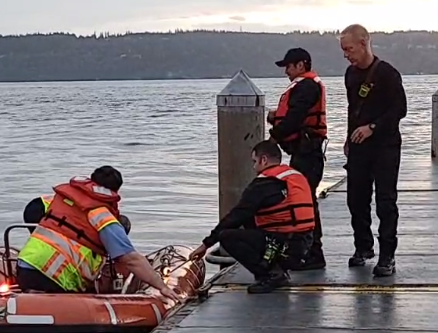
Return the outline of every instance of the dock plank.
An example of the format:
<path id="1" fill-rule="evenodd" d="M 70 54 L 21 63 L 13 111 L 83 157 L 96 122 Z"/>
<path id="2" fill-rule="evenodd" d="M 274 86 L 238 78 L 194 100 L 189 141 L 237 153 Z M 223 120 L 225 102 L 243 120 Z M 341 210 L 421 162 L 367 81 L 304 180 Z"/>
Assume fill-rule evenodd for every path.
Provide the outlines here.
<path id="1" fill-rule="evenodd" d="M 408 256 L 397 256 L 397 273 L 389 277 L 379 278 L 374 278 L 372 274 L 373 265 L 377 262 L 377 258 L 373 260 L 364 267 L 357 267 L 351 268 L 347 266 L 349 256 L 330 257 L 326 269 L 318 270 L 295 272 L 289 272 L 290 279 L 288 285 L 293 287 L 300 286 L 392 286 L 438 286 L 438 255 L 430 256 Z M 236 265 L 225 275 L 212 283 L 217 286 L 238 285 L 246 286 L 254 282 L 253 275 L 240 265 Z"/>
<path id="2" fill-rule="evenodd" d="M 321 285 L 338 285 L 342 286 L 367 285 L 438 285 L 438 211 L 437 207 L 438 199 L 438 191 L 400 192 L 398 202 L 400 215 L 398 233 L 399 242 L 396 254 L 397 272 L 394 276 L 381 279 L 373 278 L 372 269 L 377 260 L 379 245 L 375 237 L 376 258 L 370 261 L 365 267 L 349 268 L 347 264 L 349 256 L 354 252 L 352 229 L 350 223 L 350 216 L 346 202 L 346 181 L 341 186 L 329 192 L 327 198 L 319 199 L 323 233 L 323 247 L 327 263 L 327 269 L 304 272 L 291 272 L 290 286 Z M 419 159 L 403 159 L 401 175 L 406 177 L 421 179 L 422 175 L 434 173 L 438 180 L 438 166 L 434 163 Z M 216 281 L 214 285 L 240 284 L 245 286 L 253 282 L 253 276 L 245 269 L 238 264 L 228 274 Z M 373 201 L 372 217 L 373 221 L 372 230 L 376 237 L 379 223 L 375 211 L 375 205 Z M 401 176 L 399 187 L 404 187 L 405 182 Z"/>
<path id="3" fill-rule="evenodd" d="M 228 291 L 224 293 L 218 293 L 197 307 L 192 313 L 177 324 L 170 332 L 172 333 L 253 332 L 263 331 L 267 333 L 282 332 L 344 332 L 360 332 L 375 333 L 384 331 L 423 332 L 433 332 L 437 330 L 438 324 L 436 305 L 438 298 L 438 293 L 427 294 L 423 293 L 368 294 L 354 293 L 347 294 L 299 293 L 275 292 L 271 294 L 259 295 L 252 295 L 242 291 Z"/>

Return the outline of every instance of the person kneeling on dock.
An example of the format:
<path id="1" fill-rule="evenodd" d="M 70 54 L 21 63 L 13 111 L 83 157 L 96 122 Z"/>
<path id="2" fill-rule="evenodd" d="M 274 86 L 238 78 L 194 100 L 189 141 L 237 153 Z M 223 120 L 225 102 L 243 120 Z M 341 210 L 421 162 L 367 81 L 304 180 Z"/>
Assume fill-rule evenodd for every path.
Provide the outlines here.
<path id="1" fill-rule="evenodd" d="M 287 282 L 287 269 L 293 269 L 302 264 L 308 254 L 313 241 L 313 231 L 315 227 L 314 213 L 311 189 L 305 177 L 298 171 L 286 165 L 281 164 L 282 155 L 278 145 L 267 140 L 257 144 L 252 151 L 252 158 L 254 162 L 254 167 L 258 175 L 245 190 L 240 201 L 219 223 L 197 249 L 192 252 L 190 259 L 203 257 L 208 249 L 218 242 L 234 258 L 254 275 L 257 282 L 247 288 L 249 293 L 265 293 L 271 291 Z M 245 229 L 238 229 L 243 225 Z"/>
<path id="2" fill-rule="evenodd" d="M 123 182 L 121 173 L 110 166 L 104 166 L 95 170 L 91 178 L 73 177 L 69 183 L 59 185 L 54 188 L 55 194 L 46 214 L 41 220 L 18 255 L 17 274 L 17 280 L 20 288 L 25 292 L 33 290 L 51 293 L 74 293 L 89 292 L 93 284 L 105 263 L 105 259 L 107 255 L 124 266 L 141 280 L 160 290 L 161 294 L 178 302 L 178 295 L 166 285 L 160 277 L 153 269 L 147 259 L 136 251 L 119 221 L 120 215 L 118 208 L 118 203 L 121 199 L 118 192 Z"/>
<path id="3" fill-rule="evenodd" d="M 30 224 L 38 224 L 46 214 L 50 205 L 54 198 L 54 194 L 50 195 L 43 195 L 39 197 L 32 199 L 26 206 L 23 212 L 23 219 L 25 223 Z M 129 218 L 125 215 L 120 214 L 119 222 L 124 228 L 127 235 L 129 235 L 131 228 L 131 223 Z M 35 227 L 27 227 L 31 234 L 35 229 Z"/>

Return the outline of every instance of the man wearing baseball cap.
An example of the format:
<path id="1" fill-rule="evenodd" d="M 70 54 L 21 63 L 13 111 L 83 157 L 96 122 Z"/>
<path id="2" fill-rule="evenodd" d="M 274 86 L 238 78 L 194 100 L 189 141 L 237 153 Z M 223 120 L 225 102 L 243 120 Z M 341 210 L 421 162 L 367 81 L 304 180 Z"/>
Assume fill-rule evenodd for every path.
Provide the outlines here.
<path id="1" fill-rule="evenodd" d="M 301 270 L 316 269 L 323 269 L 326 265 L 322 247 L 322 230 L 316 194 L 316 190 L 323 177 L 324 159 L 323 143 L 327 138 L 326 113 L 326 103 L 325 88 L 320 78 L 312 69 L 312 60 L 309 52 L 302 48 L 294 48 L 287 51 L 283 59 L 274 63 L 278 66 L 285 69 L 285 73 L 291 82 L 280 98 L 277 110 L 269 112 L 267 120 L 273 126 L 269 131 L 271 141 L 277 142 L 284 152 L 291 156 L 290 166 L 299 171 L 307 178 L 312 191 L 315 210 L 315 229 L 313 235 L 313 244 L 306 261 L 301 266 Z"/>

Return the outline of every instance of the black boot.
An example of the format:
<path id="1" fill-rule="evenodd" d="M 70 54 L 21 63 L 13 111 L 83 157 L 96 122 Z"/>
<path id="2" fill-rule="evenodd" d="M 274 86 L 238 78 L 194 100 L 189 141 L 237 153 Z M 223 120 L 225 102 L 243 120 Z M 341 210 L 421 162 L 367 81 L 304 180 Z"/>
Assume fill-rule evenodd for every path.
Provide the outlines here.
<path id="1" fill-rule="evenodd" d="M 305 260 L 298 265 L 295 266 L 290 268 L 291 271 L 297 271 L 312 270 L 323 269 L 326 267 L 326 263 L 322 249 L 318 249 L 320 250 L 313 250 L 309 251 L 309 254 Z"/>
<path id="2" fill-rule="evenodd" d="M 348 263 L 349 267 L 352 267 L 363 266 L 366 264 L 366 260 L 371 259 L 375 257 L 374 249 L 370 249 L 372 250 L 362 251 L 356 250 L 352 257 L 349 258 L 349 262 Z"/>
<path id="3" fill-rule="evenodd" d="M 257 282 L 251 285 L 247 288 L 247 292 L 252 294 L 269 293 L 278 288 L 282 286 L 287 285 L 288 281 L 288 277 L 286 273 L 283 273 L 275 275 L 270 275 L 263 278 L 258 277 L 258 278 Z"/>
<path id="4" fill-rule="evenodd" d="M 394 256 L 385 255 L 381 255 L 377 264 L 374 268 L 373 270 L 373 274 L 377 277 L 391 276 L 392 275 L 396 272 L 395 261 Z"/>
<path id="5" fill-rule="evenodd" d="M 380 235 L 378 238 L 379 244 L 379 259 L 377 265 L 374 267 L 373 274 L 377 277 L 391 276 L 396 272 L 395 263 L 395 253 L 398 243 L 397 237 L 383 239 Z"/>

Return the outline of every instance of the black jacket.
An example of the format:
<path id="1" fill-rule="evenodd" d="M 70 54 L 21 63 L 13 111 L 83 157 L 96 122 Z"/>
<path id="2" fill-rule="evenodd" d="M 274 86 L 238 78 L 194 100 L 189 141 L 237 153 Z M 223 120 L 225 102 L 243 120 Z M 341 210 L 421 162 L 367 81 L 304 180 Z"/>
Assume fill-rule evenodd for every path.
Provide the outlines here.
<path id="1" fill-rule="evenodd" d="M 374 123 L 376 126 L 372 135 L 362 143 L 366 145 L 373 144 L 401 144 L 401 138 L 399 128 L 399 122 L 407 115 L 407 100 L 400 73 L 390 64 L 381 60 L 375 70 L 372 82 L 373 86 L 369 94 L 364 100 L 359 117 L 354 116 L 360 98 L 358 94 L 361 85 L 365 80 L 369 69 L 361 69 L 351 66 L 348 67 L 345 74 L 345 84 L 347 92 L 348 108 L 348 139 L 357 127 Z M 376 61 L 377 57 L 373 60 Z"/>
<path id="2" fill-rule="evenodd" d="M 225 216 L 221 220 L 217 226 L 212 230 L 210 235 L 203 240 L 204 245 L 210 247 L 218 242 L 218 236 L 221 231 L 227 229 L 236 229 L 242 226 L 250 227 L 254 227 L 255 214 L 261 209 L 268 208 L 276 205 L 285 199 L 285 195 L 287 187 L 286 181 L 271 177 L 267 177 L 265 178 L 255 178 L 244 191 L 238 204 Z"/>

